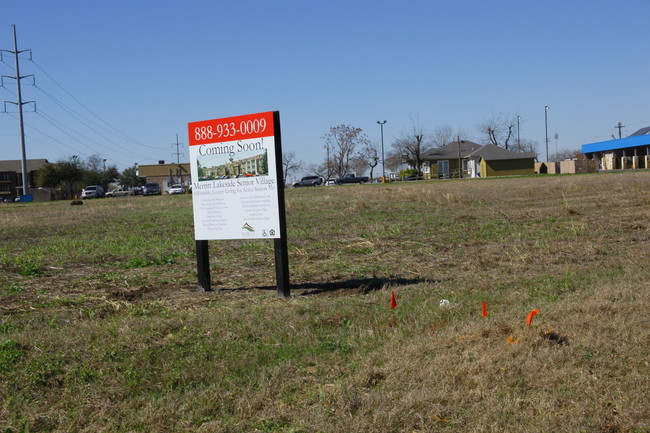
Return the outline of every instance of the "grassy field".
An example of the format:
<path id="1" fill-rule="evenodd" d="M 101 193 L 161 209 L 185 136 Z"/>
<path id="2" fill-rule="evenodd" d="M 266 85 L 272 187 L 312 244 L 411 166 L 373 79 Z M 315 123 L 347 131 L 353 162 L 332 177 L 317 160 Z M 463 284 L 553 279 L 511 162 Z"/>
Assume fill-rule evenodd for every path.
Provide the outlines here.
<path id="1" fill-rule="evenodd" d="M 0 205 L 0 432 L 14 432 L 334 432 L 650 432 L 650 278 L 650 171 L 640 172 L 310 188 L 286 191 L 292 298 L 277 298 L 271 241 L 210 241 L 213 293 L 198 292 L 190 196 L 132 197 L 86 201 L 82 207 L 63 202 Z M 530 327 L 524 322 L 531 309 L 539 309 Z M 397 308 L 390 310 L 391 291 L 397 296 Z M 489 317 L 481 316 L 481 302 L 487 302 Z"/>

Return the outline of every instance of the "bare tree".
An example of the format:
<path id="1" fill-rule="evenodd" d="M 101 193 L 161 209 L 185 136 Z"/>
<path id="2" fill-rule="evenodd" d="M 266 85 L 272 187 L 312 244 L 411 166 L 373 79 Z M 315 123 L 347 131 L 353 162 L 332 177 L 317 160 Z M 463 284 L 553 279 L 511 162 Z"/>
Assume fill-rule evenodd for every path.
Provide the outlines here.
<path id="1" fill-rule="evenodd" d="M 403 164 L 404 162 L 401 155 L 399 153 L 392 151 L 388 151 L 385 156 L 385 165 L 388 170 L 392 172 L 397 172 Z"/>
<path id="2" fill-rule="evenodd" d="M 104 160 L 99 154 L 94 154 L 87 157 L 82 163 L 82 168 L 88 171 L 98 172 L 102 171 L 104 165 L 105 165 Z"/>
<path id="3" fill-rule="evenodd" d="M 557 161 L 576 159 L 581 160 L 585 158 L 585 156 L 580 150 L 574 149 L 564 149 L 557 152 L 557 153 L 554 157 L 554 161 L 559 162 Z"/>
<path id="4" fill-rule="evenodd" d="M 450 143 L 454 140 L 457 135 L 458 134 L 454 135 L 453 132 L 452 127 L 448 125 L 443 125 L 435 129 L 431 135 L 431 144 L 435 147 L 442 147 Z"/>
<path id="5" fill-rule="evenodd" d="M 480 123 L 477 127 L 481 135 L 485 138 L 488 143 L 503 147 L 508 150 L 511 139 L 515 138 L 516 134 L 516 116 L 512 117 L 508 117 L 500 113 L 495 115 L 494 115 Z"/>
<path id="6" fill-rule="evenodd" d="M 312 173 L 326 180 L 332 177 L 330 171 L 328 171 L 328 166 L 326 161 L 319 164 L 317 163 L 313 163 L 308 166 L 307 171 L 308 173 Z"/>
<path id="7" fill-rule="evenodd" d="M 331 128 L 323 138 L 325 142 L 324 147 L 326 151 L 327 179 L 333 175 L 341 177 L 348 173 L 354 158 L 357 156 L 357 148 L 367 145 L 369 141 L 362 129 L 342 124 Z"/>
<path id="8" fill-rule="evenodd" d="M 365 172 L 368 167 L 370 171 L 370 178 L 372 182 L 373 178 L 374 169 L 378 164 L 380 159 L 379 154 L 378 148 L 376 144 L 369 141 L 364 145 L 362 146 L 355 158 L 355 162 L 357 174 L 360 174 Z"/>
<path id="9" fill-rule="evenodd" d="M 527 139 L 523 138 L 520 139 L 520 144 L 517 148 L 516 150 L 520 152 L 530 152 L 535 153 L 536 157 L 538 156 L 537 147 L 538 149 L 538 143 L 534 140 Z"/>
<path id="10" fill-rule="evenodd" d="M 282 154 L 283 181 L 285 186 L 287 183 L 287 179 L 290 172 L 298 170 L 302 167 L 303 163 L 302 161 L 298 161 L 296 156 L 294 152 L 287 152 Z"/>
<path id="11" fill-rule="evenodd" d="M 395 141 L 392 146 L 396 153 L 402 156 L 402 159 L 407 162 L 420 172 L 421 170 L 423 153 L 429 145 L 426 134 L 423 129 L 418 123 L 414 123 L 410 131 L 402 133 L 402 136 Z"/>

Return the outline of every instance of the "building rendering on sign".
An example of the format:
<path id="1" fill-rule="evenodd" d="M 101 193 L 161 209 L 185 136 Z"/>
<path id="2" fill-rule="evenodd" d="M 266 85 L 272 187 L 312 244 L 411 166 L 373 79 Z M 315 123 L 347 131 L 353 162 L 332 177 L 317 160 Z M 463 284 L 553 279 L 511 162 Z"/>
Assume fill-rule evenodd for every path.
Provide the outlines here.
<path id="1" fill-rule="evenodd" d="M 231 159 L 223 164 L 211 167 L 201 167 L 202 177 L 206 179 L 214 179 L 238 177 L 248 175 L 263 175 L 268 174 L 268 154 L 265 152 L 253 156 L 241 159 Z"/>
<path id="2" fill-rule="evenodd" d="M 645 127 L 624 138 L 582 145 L 581 150 L 587 159 L 598 161 L 599 170 L 650 169 L 650 127 Z"/>

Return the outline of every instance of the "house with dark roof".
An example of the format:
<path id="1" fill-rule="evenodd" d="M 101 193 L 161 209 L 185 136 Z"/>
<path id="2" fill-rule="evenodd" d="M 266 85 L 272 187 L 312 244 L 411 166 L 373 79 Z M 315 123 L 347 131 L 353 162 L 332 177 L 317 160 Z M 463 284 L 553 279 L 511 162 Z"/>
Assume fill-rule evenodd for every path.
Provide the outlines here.
<path id="1" fill-rule="evenodd" d="M 601 170 L 640 169 L 646 169 L 650 168 L 650 127 L 644 127 L 625 138 L 617 139 L 594 143 L 582 145 L 581 150 L 587 159 L 597 160 Z"/>
<path id="2" fill-rule="evenodd" d="M 429 149 L 422 154 L 424 179 L 445 179 L 453 177 L 465 176 L 468 172 L 468 163 L 467 156 L 482 146 L 468 140 L 461 140 L 452 142 L 442 147 Z"/>
<path id="3" fill-rule="evenodd" d="M 466 140 L 459 140 L 439 148 L 430 149 L 424 152 L 422 159 L 425 163 L 423 170 L 426 179 L 443 179 L 455 177 L 484 177 L 534 174 L 534 163 L 537 155 L 532 152 L 514 152 L 492 144 L 482 145 Z"/>
<path id="4" fill-rule="evenodd" d="M 22 164 L 21 160 L 5 160 L 0 162 L 0 201 L 10 200 L 11 201 L 23 194 L 22 179 Z M 37 171 L 44 165 L 48 163 L 47 159 L 27 159 L 26 165 L 28 176 L 28 188 L 35 188 L 35 180 Z"/>
<path id="5" fill-rule="evenodd" d="M 488 144 L 481 147 L 468 155 L 467 157 L 469 161 L 468 166 L 470 177 L 488 177 L 501 176 L 528 175 L 536 173 L 534 167 L 536 156 L 535 152 L 514 152 L 492 144 Z"/>

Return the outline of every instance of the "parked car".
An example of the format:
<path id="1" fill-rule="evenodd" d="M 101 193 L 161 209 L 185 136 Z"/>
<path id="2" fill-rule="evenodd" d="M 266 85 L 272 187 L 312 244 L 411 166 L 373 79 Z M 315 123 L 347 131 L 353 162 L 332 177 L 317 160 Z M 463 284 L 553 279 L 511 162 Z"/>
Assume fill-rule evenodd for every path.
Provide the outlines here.
<path id="1" fill-rule="evenodd" d="M 105 195 L 104 191 L 102 186 L 98 185 L 89 185 L 91 186 L 87 186 L 82 190 L 81 199 L 96 198 L 103 198 Z"/>
<path id="2" fill-rule="evenodd" d="M 184 194 L 185 190 L 184 186 L 181 184 L 175 184 L 171 186 L 168 192 L 170 193 L 168 194 Z"/>
<path id="3" fill-rule="evenodd" d="M 298 187 L 317 186 L 321 185 L 323 181 L 321 177 L 317 176 L 307 176 L 302 178 L 299 182 L 294 183 L 293 186 L 294 188 Z"/>
<path id="4" fill-rule="evenodd" d="M 143 195 L 160 195 L 161 191 L 160 187 L 158 183 L 147 183 L 143 188 Z"/>
<path id="5" fill-rule="evenodd" d="M 109 198 L 110 197 L 118 197 L 134 195 L 133 191 L 121 188 L 116 188 L 112 190 L 107 192 L 106 191 L 105 197 Z"/>
<path id="6" fill-rule="evenodd" d="M 338 185 L 344 184 L 355 183 L 361 184 L 369 182 L 369 178 L 365 176 L 362 176 L 358 177 L 354 174 L 347 174 L 341 178 L 337 178 L 335 182 Z"/>

